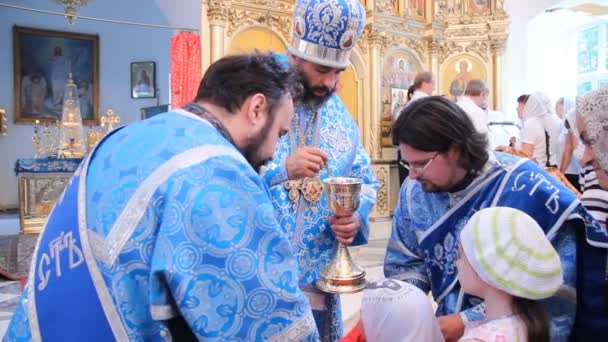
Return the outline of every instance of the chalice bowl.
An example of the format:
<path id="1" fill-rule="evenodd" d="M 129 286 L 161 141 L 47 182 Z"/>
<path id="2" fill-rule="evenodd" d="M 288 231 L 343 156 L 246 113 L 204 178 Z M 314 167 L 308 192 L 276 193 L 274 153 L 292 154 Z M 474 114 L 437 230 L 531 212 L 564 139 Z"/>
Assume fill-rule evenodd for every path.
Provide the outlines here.
<path id="1" fill-rule="evenodd" d="M 367 282 L 365 278 L 366 272 L 354 263 L 346 246 L 338 242 L 334 258 L 321 271 L 321 279 L 317 281 L 316 287 L 324 292 L 331 293 L 351 293 L 361 291 L 367 286 Z M 328 206 L 336 217 L 347 216 L 353 215 L 357 210 L 359 206 L 359 196 L 361 191 L 362 183 L 361 179 L 342 177 L 331 177 L 323 181 L 323 184 Z"/>

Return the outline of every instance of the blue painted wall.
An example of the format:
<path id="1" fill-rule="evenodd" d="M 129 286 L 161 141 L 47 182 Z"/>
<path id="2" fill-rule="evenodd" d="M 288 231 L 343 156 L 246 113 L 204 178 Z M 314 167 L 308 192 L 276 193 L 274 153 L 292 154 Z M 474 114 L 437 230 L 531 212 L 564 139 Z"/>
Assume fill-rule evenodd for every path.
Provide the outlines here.
<path id="1" fill-rule="evenodd" d="M 13 56 L 12 27 L 16 25 L 21 26 L 99 35 L 100 80 L 99 109 L 102 114 L 108 109 L 113 109 L 122 119 L 121 124 L 127 124 L 140 119 L 139 108 L 156 105 L 157 99 L 131 99 L 130 94 L 130 63 L 136 61 L 155 61 L 156 71 L 157 98 L 162 105 L 169 102 L 170 38 L 177 32 L 170 29 L 143 27 L 78 19 L 74 25 L 69 25 L 64 17 L 53 15 L 0 7 L 0 108 L 7 109 L 8 123 L 8 135 L 0 138 L 0 208 L 16 207 L 18 203 L 17 188 L 17 180 L 13 171 L 14 163 L 17 158 L 34 156 L 31 140 L 33 125 L 14 125 Z M 200 21 L 200 1 L 192 0 L 179 1 L 165 0 L 97 0 L 79 10 L 79 15 L 108 19 L 192 28 L 198 29 Z M 0 3 L 52 11 L 63 12 L 63 6 L 50 0 L 0 0 Z"/>

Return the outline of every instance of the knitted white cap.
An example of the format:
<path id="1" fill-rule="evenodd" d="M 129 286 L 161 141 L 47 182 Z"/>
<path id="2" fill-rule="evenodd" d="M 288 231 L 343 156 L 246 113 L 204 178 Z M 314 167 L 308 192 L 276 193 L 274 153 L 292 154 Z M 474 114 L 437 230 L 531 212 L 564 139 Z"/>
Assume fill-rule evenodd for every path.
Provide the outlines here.
<path id="1" fill-rule="evenodd" d="M 540 299 L 550 297 L 559 289 L 563 282 L 563 277 L 561 263 L 559 256 L 536 221 L 525 213 L 516 209 L 504 207 L 494 207 L 481 210 L 470 219 L 460 234 L 460 239 L 465 256 L 473 268 L 483 281 L 514 296 L 532 299 Z"/>
<path id="2" fill-rule="evenodd" d="M 361 319 L 367 342 L 387 341 L 406 342 L 443 342 L 444 339 L 434 313 L 431 302 L 426 294 L 415 286 L 396 279 L 385 279 L 376 281 L 371 281 L 363 293 L 361 307 Z"/>

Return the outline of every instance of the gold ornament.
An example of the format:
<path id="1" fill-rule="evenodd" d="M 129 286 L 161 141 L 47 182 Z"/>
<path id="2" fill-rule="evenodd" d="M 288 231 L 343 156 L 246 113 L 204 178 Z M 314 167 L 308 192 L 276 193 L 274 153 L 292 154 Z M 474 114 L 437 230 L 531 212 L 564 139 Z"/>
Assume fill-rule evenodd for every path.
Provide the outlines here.
<path id="1" fill-rule="evenodd" d="M 320 200 L 323 193 L 323 186 L 321 181 L 319 177 L 314 177 L 312 178 L 305 178 L 302 183 L 301 188 L 302 193 L 305 199 L 312 204 L 316 203 Z"/>
<path id="2" fill-rule="evenodd" d="M 105 131 L 108 132 L 112 131 L 114 129 L 114 125 L 120 123 L 121 119 L 120 116 L 115 115 L 113 111 L 114 110 L 109 109 L 106 113 L 106 115 L 101 116 L 101 127 L 105 127 Z"/>

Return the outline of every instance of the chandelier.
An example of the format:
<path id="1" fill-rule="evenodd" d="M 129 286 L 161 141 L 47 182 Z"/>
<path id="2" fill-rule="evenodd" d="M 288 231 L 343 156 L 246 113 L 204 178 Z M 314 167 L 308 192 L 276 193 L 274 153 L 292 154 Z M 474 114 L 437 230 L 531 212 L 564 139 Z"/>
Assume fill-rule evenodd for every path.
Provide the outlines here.
<path id="1" fill-rule="evenodd" d="M 95 0 L 53 0 L 54 2 L 59 3 L 65 5 L 64 13 L 67 20 L 69 24 L 73 25 L 76 20 L 78 7 L 85 6 Z"/>

